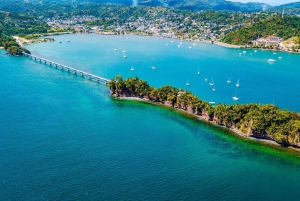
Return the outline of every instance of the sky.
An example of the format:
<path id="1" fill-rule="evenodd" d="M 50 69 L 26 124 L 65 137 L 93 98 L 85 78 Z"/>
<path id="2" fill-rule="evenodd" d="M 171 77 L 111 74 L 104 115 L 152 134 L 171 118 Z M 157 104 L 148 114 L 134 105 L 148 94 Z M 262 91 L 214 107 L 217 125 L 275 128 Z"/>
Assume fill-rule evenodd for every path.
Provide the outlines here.
<path id="1" fill-rule="evenodd" d="M 299 2 L 300 0 L 230 0 L 228 1 L 239 2 L 245 3 L 250 2 L 255 2 L 266 3 L 273 6 L 276 6 L 289 3 L 295 2 Z"/>

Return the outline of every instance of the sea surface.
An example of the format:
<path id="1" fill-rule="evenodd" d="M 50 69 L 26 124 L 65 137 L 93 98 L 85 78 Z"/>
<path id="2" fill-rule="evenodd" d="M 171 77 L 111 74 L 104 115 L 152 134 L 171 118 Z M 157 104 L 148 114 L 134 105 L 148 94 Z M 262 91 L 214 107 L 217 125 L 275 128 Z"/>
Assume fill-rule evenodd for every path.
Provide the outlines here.
<path id="1" fill-rule="evenodd" d="M 250 103 L 275 104 L 281 108 L 300 112 L 300 54 L 293 54 L 289 53 L 257 50 L 231 49 L 222 47 L 208 43 L 197 43 L 174 40 L 172 44 L 170 39 L 163 39 L 156 37 L 146 37 L 129 35 L 125 36 L 103 36 L 95 34 L 76 34 L 72 35 L 63 35 L 54 37 L 56 41 L 54 42 L 33 44 L 27 47 L 33 54 L 101 76 L 108 78 L 113 78 L 118 74 L 122 74 L 124 78 L 136 76 L 147 81 L 151 85 L 157 87 L 167 85 L 171 85 L 180 88 L 189 90 L 202 99 L 209 101 L 231 104 L 237 103 L 231 98 L 234 96 L 240 97 L 239 103 Z M 213 92 L 208 83 L 214 81 L 216 92 Z M 274 59 L 276 62 L 269 63 L 267 59 Z M 240 88 L 235 85 L 239 79 Z M 229 78 L 232 82 L 230 84 L 226 83 Z M 152 66 L 156 67 L 156 70 L 152 70 Z M 134 71 L 130 70 L 133 65 Z M 197 74 L 199 68 L 200 75 Z M 189 81 L 189 86 L 185 85 Z M 123 57 L 125 54 L 127 58 Z"/>
<path id="2" fill-rule="evenodd" d="M 298 200 L 300 185 L 300 162 L 298 156 L 285 151 L 240 139 L 219 128 L 198 121 L 171 109 L 134 101 L 116 100 L 110 98 L 107 86 L 89 80 L 23 57 L 11 57 L 0 51 L 0 200 L 143 200 Z M 175 40 L 173 50 L 168 39 L 134 37 L 132 41 L 114 36 L 84 35 L 64 35 L 56 38 L 57 42 L 31 45 L 27 47 L 34 53 L 49 59 L 109 78 L 121 73 L 126 77 L 136 74 L 156 86 L 168 84 L 184 87 L 189 72 L 190 89 L 198 95 L 205 95 L 207 85 L 204 81 L 202 71 L 209 75 L 214 74 L 215 82 L 225 83 L 223 89 L 227 89 L 225 72 L 230 71 L 232 78 L 239 77 L 241 97 L 249 76 L 255 72 L 251 68 L 260 68 L 267 78 L 261 80 L 262 86 L 267 85 L 268 74 L 275 75 L 281 68 L 281 76 L 286 75 L 286 83 L 297 79 L 299 69 L 295 64 L 300 56 L 283 53 L 277 53 L 284 58 L 271 65 L 264 61 L 270 57 L 274 58 L 272 53 L 258 51 L 254 58 L 247 54 L 239 57 L 238 51 L 205 44 L 196 44 L 191 51 L 185 41 L 178 51 Z M 299 109 L 296 89 L 298 85 L 295 81 L 282 91 L 269 86 L 270 90 L 277 90 L 292 99 L 293 91 L 296 99 L 287 105 L 283 100 L 282 107 Z M 234 74 L 234 67 L 228 64 L 213 65 L 224 60 L 242 65 L 235 68 L 239 76 Z M 244 65 L 248 66 L 248 75 L 242 76 Z M 126 50 L 128 58 L 123 59 L 122 49 Z M 264 97 L 271 94 L 266 90 L 260 95 Z M 130 71 L 131 64 L 135 66 L 135 72 Z M 202 74 L 197 77 L 198 65 Z M 150 70 L 152 65 L 157 67 L 156 71 Z M 212 64 L 204 66 L 204 60 Z M 167 65 L 168 53 L 171 59 Z M 250 68 L 252 60 L 256 65 Z M 276 93 L 275 101 L 280 98 Z M 200 90 L 193 83 L 198 83 Z M 222 95 L 215 96 L 222 100 Z M 65 40 L 70 38 L 70 44 Z M 291 65 L 285 64 L 291 60 Z"/>

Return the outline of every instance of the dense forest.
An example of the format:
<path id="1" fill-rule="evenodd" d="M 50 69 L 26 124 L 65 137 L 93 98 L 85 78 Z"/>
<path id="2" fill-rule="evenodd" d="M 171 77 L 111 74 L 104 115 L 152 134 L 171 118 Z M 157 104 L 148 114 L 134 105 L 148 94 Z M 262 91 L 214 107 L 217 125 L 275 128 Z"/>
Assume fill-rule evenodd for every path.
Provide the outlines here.
<path id="1" fill-rule="evenodd" d="M 185 110 L 191 113 L 202 117 L 217 124 L 225 126 L 229 128 L 235 128 L 249 136 L 266 139 L 274 140 L 284 146 L 292 145 L 290 146 L 300 147 L 300 114 L 286 110 L 282 110 L 274 105 L 270 104 L 265 105 L 257 104 L 237 104 L 231 105 L 219 104 L 213 106 L 197 97 L 187 90 L 178 89 L 171 86 L 164 86 L 157 89 L 151 86 L 145 81 L 141 80 L 137 77 L 125 79 L 124 81 L 121 75 L 117 75 L 115 79 L 111 79 L 109 83 L 109 87 L 113 96 L 118 97 L 136 97 L 146 99 L 150 101 L 156 102 L 169 105 L 173 107 Z"/>
<path id="2" fill-rule="evenodd" d="M 11 37 L 14 35 L 24 35 L 38 33 L 46 33 L 48 28 L 47 24 L 36 19 L 33 16 L 25 14 L 15 13 L 6 12 L 0 11 L 0 46 L 4 47 L 8 52 L 9 53 L 13 55 L 21 55 L 23 50 L 24 51 L 28 53 L 29 53 L 29 51 L 25 49 L 20 47 L 18 43 Z"/>
<path id="3" fill-rule="evenodd" d="M 257 39 L 259 37 L 264 37 L 272 35 L 278 36 L 285 40 L 290 38 L 294 36 L 300 36 L 300 18 L 295 16 L 286 16 L 285 15 L 283 19 L 280 15 L 276 15 L 270 17 L 266 19 L 260 20 L 259 22 L 251 24 L 252 25 L 247 25 L 234 31 L 230 32 L 223 38 L 223 42 L 233 44 L 240 45 L 247 44 L 251 44 L 253 40 Z"/>

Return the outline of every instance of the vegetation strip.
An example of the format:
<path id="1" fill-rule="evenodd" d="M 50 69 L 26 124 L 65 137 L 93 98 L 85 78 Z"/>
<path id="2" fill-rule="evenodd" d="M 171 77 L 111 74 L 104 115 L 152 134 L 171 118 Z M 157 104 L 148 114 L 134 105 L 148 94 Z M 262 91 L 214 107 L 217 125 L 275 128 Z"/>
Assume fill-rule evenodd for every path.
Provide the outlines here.
<path id="1" fill-rule="evenodd" d="M 170 106 L 177 109 L 184 110 L 199 117 L 199 119 L 208 121 L 228 128 L 239 135 L 246 137 L 251 137 L 264 140 L 270 140 L 284 146 L 291 146 L 299 150 L 300 146 L 300 114 L 286 110 L 282 110 L 276 106 L 271 104 L 262 105 L 257 103 L 228 105 L 224 104 L 217 104 L 216 106 L 212 106 L 207 102 L 202 100 L 187 90 L 178 89 L 169 85 L 161 87 L 157 89 L 151 86 L 145 81 L 139 79 L 138 77 L 123 79 L 121 75 L 117 75 L 115 78 L 110 80 L 109 84 L 109 88 L 113 97 L 122 98 L 127 98 L 145 100 Z"/>

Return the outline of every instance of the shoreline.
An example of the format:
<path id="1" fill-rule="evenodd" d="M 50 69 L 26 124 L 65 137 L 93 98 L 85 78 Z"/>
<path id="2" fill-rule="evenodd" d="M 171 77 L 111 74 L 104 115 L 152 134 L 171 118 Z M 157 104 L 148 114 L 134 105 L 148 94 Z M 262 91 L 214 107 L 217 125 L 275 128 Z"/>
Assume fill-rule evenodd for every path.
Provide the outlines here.
<path id="1" fill-rule="evenodd" d="M 299 156 L 300 150 L 300 149 L 295 147 L 289 146 L 285 147 L 273 140 L 260 138 L 256 138 L 252 136 L 249 136 L 241 131 L 235 128 L 229 128 L 225 126 L 216 123 L 216 122 L 212 121 L 205 117 L 190 112 L 186 110 L 173 107 L 171 105 L 165 104 L 158 102 L 154 102 L 144 98 L 132 97 L 120 97 L 110 96 L 112 97 L 119 100 L 125 100 L 138 101 L 158 106 L 163 107 L 174 110 L 175 111 L 180 112 L 191 117 L 195 118 L 199 121 L 210 124 L 210 125 L 221 128 L 225 130 L 229 133 L 238 137 L 240 137 L 245 140 L 248 140 L 253 141 L 256 143 L 260 143 L 265 144 L 271 147 L 276 147 L 277 149 L 281 149 L 287 151 L 292 151 L 298 154 Z"/>

